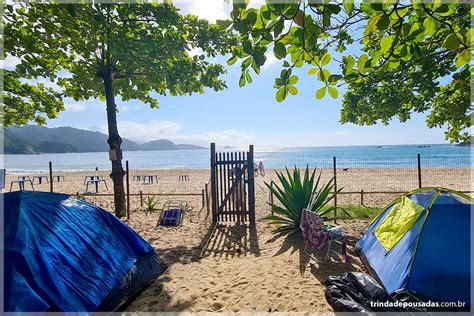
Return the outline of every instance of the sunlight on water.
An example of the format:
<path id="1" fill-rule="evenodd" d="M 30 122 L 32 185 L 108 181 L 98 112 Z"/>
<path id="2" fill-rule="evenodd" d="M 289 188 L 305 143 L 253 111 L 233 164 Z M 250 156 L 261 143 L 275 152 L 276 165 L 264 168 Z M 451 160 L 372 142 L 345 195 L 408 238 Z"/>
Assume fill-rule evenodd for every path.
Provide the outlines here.
<path id="1" fill-rule="evenodd" d="M 256 162 L 262 161 L 266 168 L 279 168 L 297 166 L 307 166 L 321 168 L 333 168 L 333 157 L 337 156 L 337 166 L 341 168 L 377 168 L 386 167 L 391 168 L 411 166 L 416 164 L 416 155 L 420 153 L 424 166 L 441 167 L 470 167 L 470 148 L 447 145 L 400 145 L 396 146 L 359 146 L 337 147 L 287 148 L 255 148 L 254 158 Z M 52 160 L 54 170 L 71 171 L 102 169 L 109 169 L 108 153 L 102 152 L 97 153 L 76 153 L 54 154 L 24 155 L 4 155 L 4 165 L 11 172 L 27 171 L 32 172 L 43 172 L 48 170 L 48 162 Z M 209 150 L 145 151 L 123 152 L 124 160 L 129 160 L 130 168 L 177 169 L 202 169 L 209 168 L 210 156 Z M 238 151 L 243 151 L 243 149 L 227 149 L 223 152 Z"/>

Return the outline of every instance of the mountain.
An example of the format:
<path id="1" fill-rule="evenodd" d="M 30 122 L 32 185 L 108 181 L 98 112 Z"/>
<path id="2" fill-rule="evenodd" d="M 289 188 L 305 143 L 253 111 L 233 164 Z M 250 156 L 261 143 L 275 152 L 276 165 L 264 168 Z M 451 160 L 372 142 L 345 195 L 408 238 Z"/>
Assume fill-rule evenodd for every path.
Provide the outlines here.
<path id="1" fill-rule="evenodd" d="M 55 153 L 80 152 L 104 152 L 108 151 L 108 146 L 107 142 L 108 136 L 102 133 L 95 131 L 85 130 L 69 127 L 64 127 L 50 128 L 39 126 L 25 126 L 18 128 L 12 128 L 4 129 L 4 154 L 11 154 Z M 162 139 L 153 141 L 140 145 L 133 141 L 123 138 L 122 141 L 122 148 L 124 151 L 151 150 L 172 150 L 195 149 L 203 149 L 204 147 L 186 144 L 175 144 L 171 141 Z"/>
<path id="2" fill-rule="evenodd" d="M 148 151 L 157 150 L 171 150 L 175 149 L 176 145 L 171 141 L 163 139 L 158 139 L 160 140 L 156 140 L 145 143 L 140 145 L 140 150 Z"/>
<path id="3" fill-rule="evenodd" d="M 14 154 L 32 154 L 38 152 L 35 145 L 23 138 L 16 136 L 14 133 L 7 129 L 5 129 L 3 134 L 4 148 L 4 153 L 9 154 L 7 153 Z"/>
<path id="4" fill-rule="evenodd" d="M 49 142 L 69 144 L 76 148 L 71 152 L 101 152 L 108 151 L 107 135 L 97 132 L 68 127 L 49 128 L 40 126 L 25 126 L 18 128 L 7 128 L 16 136 L 25 139 L 34 144 L 38 144 L 44 142 Z M 122 145 L 122 150 L 138 150 L 138 144 L 129 140 L 124 139 Z M 43 146 L 40 152 L 68 152 L 63 150 L 57 151 L 51 151 L 46 143 L 44 148 Z M 53 146 L 57 149 L 59 145 L 57 144 Z"/>
<path id="5" fill-rule="evenodd" d="M 138 149 L 145 151 L 162 150 L 184 150 L 201 149 L 205 149 L 205 147 L 197 146 L 198 145 L 182 144 L 175 144 L 171 141 L 164 139 L 160 139 L 141 144 Z"/>

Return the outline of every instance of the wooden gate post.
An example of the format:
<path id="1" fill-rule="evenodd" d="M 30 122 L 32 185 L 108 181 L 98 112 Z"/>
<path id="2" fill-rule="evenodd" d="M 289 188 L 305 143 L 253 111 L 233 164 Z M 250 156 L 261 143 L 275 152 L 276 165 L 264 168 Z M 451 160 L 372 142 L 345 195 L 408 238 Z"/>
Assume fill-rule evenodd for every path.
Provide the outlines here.
<path id="1" fill-rule="evenodd" d="M 130 193 L 129 176 L 129 162 L 127 159 L 126 164 L 126 187 L 127 203 L 126 216 L 128 221 L 130 218 Z"/>
<path id="2" fill-rule="evenodd" d="M 52 163 L 50 160 L 49 165 L 49 176 L 50 192 L 52 193 L 54 191 L 53 186 L 53 172 Z"/>
<path id="3" fill-rule="evenodd" d="M 212 222 L 216 223 L 218 219 L 217 218 L 217 206 L 216 185 L 216 152 L 215 143 L 211 143 L 211 155 L 210 159 L 211 169 L 211 190 L 212 212 Z"/>
<path id="4" fill-rule="evenodd" d="M 209 215 L 210 211 L 209 199 L 209 195 L 207 194 L 209 194 L 208 183 L 205 183 L 205 193 L 206 209 L 207 213 L 206 214 L 206 220 Z"/>
<path id="5" fill-rule="evenodd" d="M 249 217 L 250 223 L 255 223 L 255 202 L 254 181 L 254 149 L 253 145 L 249 145 L 248 162 L 248 167 L 247 165 L 248 171 L 248 195 Z"/>
<path id="6" fill-rule="evenodd" d="M 335 206 L 334 213 L 334 218 L 335 218 L 334 222 L 337 223 L 337 193 L 336 195 L 337 189 L 337 169 L 336 156 L 334 156 L 333 159 L 333 165 L 334 183 L 334 208 Z"/>
<path id="7" fill-rule="evenodd" d="M 422 183 L 421 166 L 421 158 L 419 152 L 417 155 L 417 163 L 418 179 L 418 187 L 421 188 L 422 188 Z"/>

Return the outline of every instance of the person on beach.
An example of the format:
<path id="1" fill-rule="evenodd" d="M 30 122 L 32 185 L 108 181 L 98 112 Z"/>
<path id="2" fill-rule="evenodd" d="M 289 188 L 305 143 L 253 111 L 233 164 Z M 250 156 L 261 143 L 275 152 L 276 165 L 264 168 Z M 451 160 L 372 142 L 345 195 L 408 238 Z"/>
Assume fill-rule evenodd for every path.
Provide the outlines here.
<path id="1" fill-rule="evenodd" d="M 262 161 L 259 162 L 258 170 L 260 174 L 262 177 L 265 176 L 264 166 Z"/>

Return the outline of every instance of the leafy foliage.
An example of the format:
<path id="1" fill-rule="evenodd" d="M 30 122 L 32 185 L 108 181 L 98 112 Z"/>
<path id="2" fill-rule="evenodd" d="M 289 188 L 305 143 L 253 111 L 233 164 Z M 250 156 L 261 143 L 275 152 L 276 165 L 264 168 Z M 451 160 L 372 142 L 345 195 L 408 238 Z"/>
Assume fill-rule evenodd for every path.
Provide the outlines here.
<path id="1" fill-rule="evenodd" d="M 32 84 L 20 81 L 17 73 L 8 70 L 4 70 L 4 84 L 3 97 L 5 106 L 3 110 L 3 123 L 5 127 L 25 125 L 32 121 L 39 125 L 46 124 L 46 118 L 51 119 L 56 118 L 59 111 L 64 110 L 64 105 L 61 98 L 61 94 L 55 91 L 51 88 L 47 88 L 43 83 Z"/>
<path id="2" fill-rule="evenodd" d="M 203 93 L 205 86 L 219 91 L 225 88 L 225 83 L 218 77 L 225 72 L 221 65 L 209 63 L 204 57 L 226 52 L 229 38 L 216 26 L 192 16 L 181 16 L 177 9 L 167 4 L 123 5 L 103 4 L 45 4 L 37 3 L 12 6 L 7 4 L 5 15 L 5 51 L 7 55 L 21 58 L 21 63 L 15 68 L 15 75 L 27 78 L 47 77 L 57 81 L 65 96 L 80 100 L 91 98 L 105 98 L 102 78 L 107 67 L 111 67 L 114 84 L 114 93 L 121 96 L 123 101 L 137 99 L 156 108 L 159 102 L 150 93 L 181 95 L 196 92 Z M 191 57 L 189 51 L 194 48 L 199 48 L 204 52 Z M 65 70 L 71 74 L 65 77 L 61 70 Z M 7 84 L 11 78 L 6 78 Z"/>
<path id="3" fill-rule="evenodd" d="M 280 203 L 270 203 L 273 214 L 266 217 L 265 219 L 278 226 L 275 231 L 277 233 L 292 233 L 299 230 L 302 210 L 305 208 L 320 215 L 324 220 L 331 220 L 328 215 L 335 210 L 335 207 L 326 205 L 342 190 L 342 188 L 334 192 L 334 178 L 320 188 L 318 187 L 321 179 L 321 174 L 315 179 L 316 168 L 311 174 L 307 165 L 302 179 L 300 169 L 295 167 L 292 173 L 286 167 L 286 175 L 281 172 L 277 172 L 277 174 L 280 185 L 274 182 L 269 183 L 265 183 L 266 185 Z"/>
<path id="4" fill-rule="evenodd" d="M 233 4 L 232 21 L 222 21 L 220 25 L 232 28 L 240 36 L 240 45 L 232 47 L 232 55 L 227 64 L 241 60 L 242 76 L 239 84 L 251 83 L 251 72 L 258 74 L 270 53 L 283 61 L 283 68 L 279 77 L 275 79 L 276 100 L 281 103 L 290 95 L 297 94 L 298 77 L 293 70 L 305 66 L 309 68 L 308 75 L 315 77 L 315 98 L 319 100 L 328 95 L 333 98 L 339 98 L 338 87 L 347 84 L 347 91 L 343 97 L 343 107 L 341 113 L 341 122 L 372 125 L 380 122 L 387 125 L 394 116 L 405 122 L 413 112 L 432 111 L 428 121 L 428 127 L 447 125 L 446 138 L 455 141 L 468 139 L 466 131 L 470 126 L 469 116 L 472 110 L 467 103 L 469 99 L 463 89 L 469 82 L 470 72 L 469 68 L 471 37 L 469 4 L 447 3 L 440 1 L 427 2 L 416 0 L 410 3 L 401 3 L 397 1 L 365 1 L 357 4 L 350 0 L 340 1 L 267 1 L 260 9 L 248 8 L 245 2 L 236 0 Z M 436 101 L 449 98 L 448 92 L 457 94 L 459 103 L 443 103 Z M 345 53 L 351 45 L 361 47 L 358 56 Z M 339 66 L 340 73 L 331 73 L 328 66 L 332 63 Z M 454 104 L 455 109 L 448 118 L 446 114 Z M 448 86 L 440 86 L 441 81 L 448 81 Z"/>
<path id="5" fill-rule="evenodd" d="M 137 99 L 153 108 L 158 108 L 157 95 L 180 95 L 204 92 L 205 87 L 218 91 L 227 87 L 220 77 L 226 71 L 221 65 L 208 62 L 205 58 L 227 53 L 229 45 L 233 44 L 233 37 L 216 25 L 189 15 L 183 16 L 170 4 L 120 4 L 110 3 L 76 4 L 23 3 L 5 6 L 4 22 L 5 48 L 6 55 L 18 58 L 20 62 L 10 76 L 6 76 L 5 111 L 5 122 L 10 125 L 20 125 L 32 119 L 44 123 L 38 112 L 44 110 L 50 118 L 63 108 L 61 97 L 70 97 L 77 101 L 98 98 L 106 103 L 110 151 L 116 153 L 117 159 L 112 160 L 112 177 L 114 184 L 114 203 L 116 215 L 120 217 L 125 214 L 125 196 L 123 182 L 124 172 L 121 162 L 121 139 L 117 126 L 115 97 L 120 96 L 123 101 Z M 61 96 L 50 90 L 21 85 L 17 78 L 30 79 L 45 78 L 57 83 Z M 190 54 L 191 50 L 198 51 L 194 56 Z"/>

